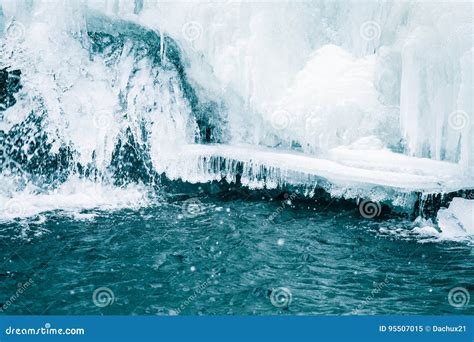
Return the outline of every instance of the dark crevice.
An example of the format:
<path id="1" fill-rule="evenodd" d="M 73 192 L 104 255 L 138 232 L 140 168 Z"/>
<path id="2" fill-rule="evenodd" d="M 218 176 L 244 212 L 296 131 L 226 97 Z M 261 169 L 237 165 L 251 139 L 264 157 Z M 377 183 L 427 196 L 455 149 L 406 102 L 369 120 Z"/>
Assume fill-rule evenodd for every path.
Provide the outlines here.
<path id="1" fill-rule="evenodd" d="M 21 70 L 8 70 L 8 68 L 4 68 L 0 70 L 0 112 L 12 106 L 16 103 L 15 95 L 22 87 L 20 82 L 21 76 Z"/>

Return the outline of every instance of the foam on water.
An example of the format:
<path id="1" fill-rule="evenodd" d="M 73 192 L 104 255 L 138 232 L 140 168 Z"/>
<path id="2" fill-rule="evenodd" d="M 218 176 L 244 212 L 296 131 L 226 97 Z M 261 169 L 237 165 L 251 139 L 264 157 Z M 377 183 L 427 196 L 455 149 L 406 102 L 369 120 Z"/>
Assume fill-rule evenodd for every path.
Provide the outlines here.
<path id="1" fill-rule="evenodd" d="M 126 208 L 136 209 L 147 206 L 151 203 L 150 191 L 144 185 L 130 184 L 123 188 L 81 179 L 77 177 L 71 177 L 58 188 L 50 191 L 44 191 L 27 185 L 22 191 L 9 191 L 3 187 L 0 191 L 0 222 L 34 217 L 41 213 L 56 211 L 56 214 L 63 215 L 72 215 L 78 219 L 93 218 L 88 214 L 81 214 L 81 210 L 88 210 L 113 211 Z M 9 181 L 3 177 L 0 180 L 3 184 L 7 184 Z"/>

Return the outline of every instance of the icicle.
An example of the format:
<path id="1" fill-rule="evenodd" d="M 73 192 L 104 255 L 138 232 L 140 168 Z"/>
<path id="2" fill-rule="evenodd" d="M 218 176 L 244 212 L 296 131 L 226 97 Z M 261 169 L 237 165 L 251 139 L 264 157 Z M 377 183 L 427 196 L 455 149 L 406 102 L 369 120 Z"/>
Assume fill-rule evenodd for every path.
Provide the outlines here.
<path id="1" fill-rule="evenodd" d="M 166 63 L 165 62 L 165 39 L 164 35 L 163 30 L 160 30 L 160 59 L 162 64 Z"/>

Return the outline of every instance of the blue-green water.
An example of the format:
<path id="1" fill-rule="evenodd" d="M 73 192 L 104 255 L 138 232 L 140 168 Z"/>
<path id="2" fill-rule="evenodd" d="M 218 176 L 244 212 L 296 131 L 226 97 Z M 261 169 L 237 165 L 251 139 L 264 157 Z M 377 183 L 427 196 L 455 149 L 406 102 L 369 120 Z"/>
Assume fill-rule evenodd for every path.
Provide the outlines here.
<path id="1" fill-rule="evenodd" d="M 191 201 L 164 197 L 154 205 L 140 210 L 90 211 L 80 217 L 54 213 L 45 214 L 36 219 L 0 225 L 0 301 L 3 305 L 3 314 L 89 314 L 150 315 L 187 314 L 194 315 L 339 314 L 474 314 L 472 302 L 459 308 L 449 304 L 448 292 L 459 285 L 472 293 L 474 276 L 474 254 L 472 246 L 467 242 L 433 241 L 410 233 L 414 223 L 401 218 L 364 219 L 355 208 L 331 204 L 317 205 L 301 202 L 290 205 L 277 199 L 271 201 L 201 195 Z M 284 297 L 274 297 L 277 288 L 284 288 Z M 11 300 L 20 287 L 23 293 Z"/>

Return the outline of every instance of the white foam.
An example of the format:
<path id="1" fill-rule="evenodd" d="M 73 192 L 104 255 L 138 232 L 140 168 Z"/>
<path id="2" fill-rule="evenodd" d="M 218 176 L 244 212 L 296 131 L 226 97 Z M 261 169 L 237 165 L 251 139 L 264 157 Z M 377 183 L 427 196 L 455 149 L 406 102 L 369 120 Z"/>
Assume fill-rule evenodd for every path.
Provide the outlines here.
<path id="1" fill-rule="evenodd" d="M 72 177 L 54 191 L 43 192 L 30 186 L 20 191 L 4 191 L 0 192 L 0 221 L 6 221 L 31 217 L 46 212 L 58 210 L 64 214 L 71 215 L 79 219 L 92 219 L 92 214 L 84 214 L 80 212 L 83 210 L 89 210 L 93 209 L 111 211 L 126 208 L 139 208 L 147 205 L 151 202 L 148 196 L 149 192 L 147 188 L 141 185 L 131 184 L 125 187 L 119 187 L 94 182 L 77 178 L 78 177 Z M 1 182 L 6 182 L 4 178 Z"/>

